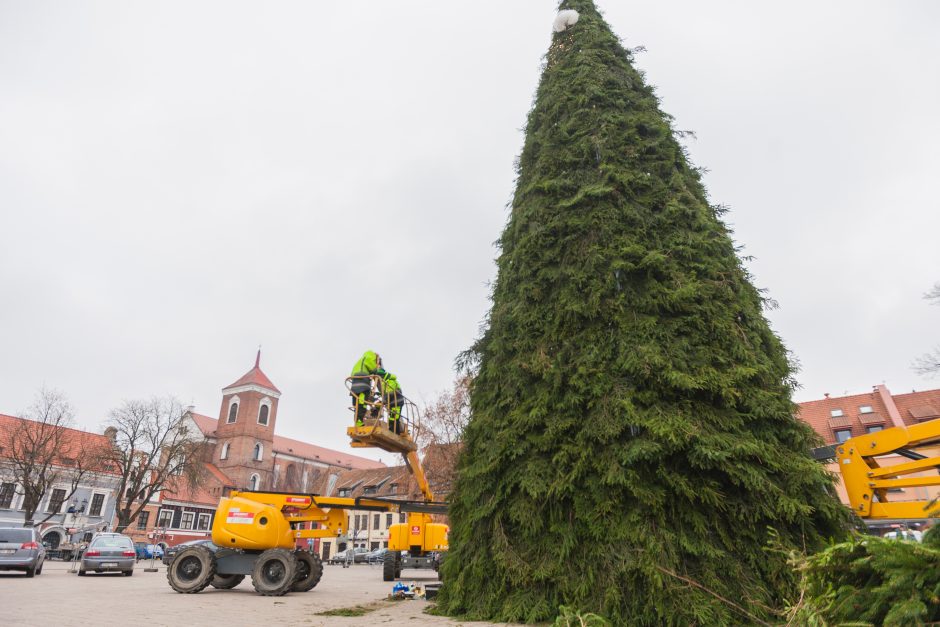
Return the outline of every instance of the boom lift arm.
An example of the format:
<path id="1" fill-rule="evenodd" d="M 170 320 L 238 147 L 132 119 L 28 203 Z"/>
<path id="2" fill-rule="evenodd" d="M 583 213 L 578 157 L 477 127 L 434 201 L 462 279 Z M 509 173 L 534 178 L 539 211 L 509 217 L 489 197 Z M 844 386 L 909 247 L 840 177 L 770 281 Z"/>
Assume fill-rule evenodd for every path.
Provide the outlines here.
<path id="1" fill-rule="evenodd" d="M 851 438 L 835 446 L 835 454 L 852 509 L 862 518 L 928 518 L 937 515 L 937 500 L 892 501 L 889 491 L 894 488 L 906 488 L 940 486 L 940 456 L 929 456 L 910 450 L 911 447 L 940 443 L 940 418 L 931 421 L 904 427 L 895 427 Z M 889 454 L 901 455 L 912 461 L 889 466 L 879 465 L 878 457 Z M 913 477 L 908 475 L 934 470 L 938 472 L 925 476 Z"/>

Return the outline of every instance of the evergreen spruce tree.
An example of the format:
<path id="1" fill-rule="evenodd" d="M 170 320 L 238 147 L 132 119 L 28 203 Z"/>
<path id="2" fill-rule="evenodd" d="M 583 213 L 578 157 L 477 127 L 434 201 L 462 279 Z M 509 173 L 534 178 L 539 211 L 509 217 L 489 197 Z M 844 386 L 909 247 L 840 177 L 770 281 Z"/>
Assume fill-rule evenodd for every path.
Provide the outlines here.
<path id="1" fill-rule="evenodd" d="M 564 0 L 559 8 L 577 10 L 579 21 L 553 36 L 533 108 L 529 115 L 511 215 L 501 239 L 498 270 L 487 327 L 469 354 L 475 359 L 472 410 L 451 508 L 451 553 L 444 564 L 440 611 L 480 619 L 535 621 L 553 618 L 562 604 L 603 615 L 618 625 L 746 624 L 785 604 L 796 583 L 783 551 L 766 550 L 771 528 L 781 547 L 815 550 L 827 536 L 840 535 L 845 511 L 832 496 L 832 478 L 808 456 L 815 434 L 794 417 L 792 370 L 784 347 L 763 316 L 761 294 L 752 286 L 717 207 L 709 205 L 698 171 L 691 167 L 655 95 L 590 0 Z"/>

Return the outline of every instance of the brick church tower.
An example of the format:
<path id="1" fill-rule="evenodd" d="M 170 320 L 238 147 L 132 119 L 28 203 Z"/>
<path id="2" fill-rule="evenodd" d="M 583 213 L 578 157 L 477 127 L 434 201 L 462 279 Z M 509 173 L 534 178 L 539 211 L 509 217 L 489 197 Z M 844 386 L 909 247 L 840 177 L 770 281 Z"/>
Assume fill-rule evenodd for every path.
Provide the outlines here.
<path id="1" fill-rule="evenodd" d="M 222 390 L 223 395 L 216 433 L 217 441 L 216 448 L 218 452 L 216 464 L 235 484 L 240 489 L 269 489 L 273 483 L 274 462 L 273 451 L 273 438 L 280 392 L 260 368 L 260 352 L 259 348 L 254 367 L 239 379 Z"/>

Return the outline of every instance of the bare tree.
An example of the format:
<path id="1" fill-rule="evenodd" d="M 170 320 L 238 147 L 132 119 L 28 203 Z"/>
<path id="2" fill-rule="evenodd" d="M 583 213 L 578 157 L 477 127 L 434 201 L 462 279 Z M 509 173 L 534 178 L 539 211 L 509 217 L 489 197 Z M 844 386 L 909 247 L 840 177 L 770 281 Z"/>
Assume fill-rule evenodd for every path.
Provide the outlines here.
<path id="1" fill-rule="evenodd" d="M 24 526 L 38 526 L 58 514 L 63 504 L 73 496 L 85 476 L 90 472 L 88 460 L 95 461 L 83 454 L 82 433 L 72 428 L 74 421 L 73 410 L 62 392 L 44 387 L 40 389 L 33 404 L 22 414 L 22 418 L 8 434 L 8 441 L 0 445 L 0 465 L 13 479 L 18 494 L 23 496 Z M 37 521 L 35 517 L 45 497 L 51 490 L 50 501 L 45 517 Z M 56 495 L 55 490 L 64 490 Z"/>
<path id="2" fill-rule="evenodd" d="M 915 361 L 914 368 L 920 374 L 931 375 L 940 373 L 940 346 L 922 356 Z M 940 283 L 936 283 L 933 287 L 924 297 L 935 305 L 940 305 Z"/>
<path id="3" fill-rule="evenodd" d="M 196 486 L 204 474 L 204 466 L 201 462 L 206 441 L 201 431 L 191 424 L 182 405 L 174 398 L 154 398 L 147 400 L 125 401 L 120 407 L 110 412 L 105 431 L 111 445 L 102 454 L 120 478 L 116 499 L 117 532 L 122 532 L 132 523 L 160 490 Z"/>
<path id="4" fill-rule="evenodd" d="M 424 454 L 423 464 L 433 488 L 437 495 L 443 496 L 451 491 L 464 431 L 470 419 L 471 414 L 469 393 L 472 377 L 465 373 L 455 380 L 452 389 L 445 392 L 425 407 L 422 413 L 422 419 L 416 431 L 416 440 Z"/>

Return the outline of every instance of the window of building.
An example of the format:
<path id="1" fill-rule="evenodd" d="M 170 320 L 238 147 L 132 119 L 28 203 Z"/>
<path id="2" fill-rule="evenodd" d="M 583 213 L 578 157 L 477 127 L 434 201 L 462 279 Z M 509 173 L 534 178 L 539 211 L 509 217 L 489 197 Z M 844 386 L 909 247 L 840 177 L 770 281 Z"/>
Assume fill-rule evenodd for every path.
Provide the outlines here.
<path id="1" fill-rule="evenodd" d="M 100 516 L 102 512 L 105 495 L 99 493 L 95 493 L 92 497 L 91 505 L 89 511 L 89 516 Z"/>
<path id="2" fill-rule="evenodd" d="M 861 405 L 863 406 L 859 406 L 859 413 L 862 414 L 868 414 L 873 413 L 873 409 L 872 406 L 868 405 Z"/>
<path id="3" fill-rule="evenodd" d="M 263 447 L 260 442 L 256 443 L 254 447 L 253 458 L 256 461 L 261 461 L 263 456 Z"/>
<path id="4" fill-rule="evenodd" d="M 380 526 L 380 514 L 376 513 L 375 515 L 374 513 L 373 524 L 373 529 L 379 530 Z"/>
<path id="5" fill-rule="evenodd" d="M 192 529 L 194 519 L 195 515 L 194 512 L 188 512 L 184 511 L 181 518 L 180 527 L 182 529 Z"/>
<path id="6" fill-rule="evenodd" d="M 264 426 L 268 426 L 269 408 L 267 405 L 261 405 L 258 418 L 258 423 Z"/>
<path id="7" fill-rule="evenodd" d="M 349 495 L 349 489 L 347 488 L 341 488 L 338 492 L 338 496 L 341 497 L 348 497 Z"/>
<path id="8" fill-rule="evenodd" d="M 366 495 L 374 495 L 376 492 L 376 487 L 374 486 L 366 486 L 363 490 L 363 494 Z"/>
<path id="9" fill-rule="evenodd" d="M 211 515 L 206 513 L 202 513 L 198 515 L 198 520 L 196 529 L 204 531 L 209 529 L 210 523 Z"/>
<path id="10" fill-rule="evenodd" d="M 375 541 L 370 543 L 370 550 L 374 551 L 379 548 L 379 542 L 377 541 Z"/>
<path id="11" fill-rule="evenodd" d="M 388 543 L 387 541 L 383 541 L 382 543 L 382 547 L 384 548 L 388 548 Z"/>
<path id="12" fill-rule="evenodd" d="M 835 409 L 830 410 L 831 417 L 840 417 L 844 416 L 843 410 L 839 408 Z"/>
<path id="13" fill-rule="evenodd" d="M 146 530 L 149 520 L 150 511 L 143 511 L 139 513 L 137 521 L 137 530 Z"/>
<path id="14" fill-rule="evenodd" d="M 846 429 L 842 430 L 837 430 L 835 433 L 838 443 L 843 443 L 850 438 L 852 434 L 850 429 Z"/>
<path id="15" fill-rule="evenodd" d="M 249 481 L 249 490 L 255 491 L 259 489 L 260 485 L 260 476 L 257 474 L 251 474 Z"/>
<path id="16" fill-rule="evenodd" d="M 399 522 L 401 523 L 405 523 L 406 521 L 406 514 L 404 513 L 400 513 L 399 516 Z"/>
<path id="17" fill-rule="evenodd" d="M 390 528 L 390 527 L 392 523 L 392 515 L 393 514 L 390 513 L 386 514 L 386 523 L 385 527 L 386 529 Z"/>
<path id="18" fill-rule="evenodd" d="M 0 485 L 0 509 L 11 509 L 13 497 L 15 493 L 15 487 L 13 483 L 5 482 Z"/>
<path id="19" fill-rule="evenodd" d="M 883 426 L 881 425 L 872 425 L 867 427 L 866 431 L 868 432 L 866 433 L 874 433 L 883 430 Z"/>
<path id="20" fill-rule="evenodd" d="M 220 456 L 220 460 L 224 460 L 228 458 L 229 448 L 229 444 L 230 443 L 226 442 L 222 445 Z"/>
<path id="21" fill-rule="evenodd" d="M 236 422 L 237 418 L 238 408 L 238 403 L 239 402 L 235 401 L 231 403 L 229 411 L 227 420 L 227 424 L 231 424 Z"/>
<path id="22" fill-rule="evenodd" d="M 164 509 L 159 512 L 157 526 L 164 529 L 169 528 L 171 525 L 173 513 L 172 510 L 168 510 Z"/>
<path id="23" fill-rule="evenodd" d="M 48 503 L 47 513 L 59 513 L 64 502 L 66 494 L 66 489 L 54 489 Z"/>
<path id="24" fill-rule="evenodd" d="M 388 488 L 388 494 L 396 494 L 397 492 L 398 484 L 396 483 L 391 483 Z"/>

